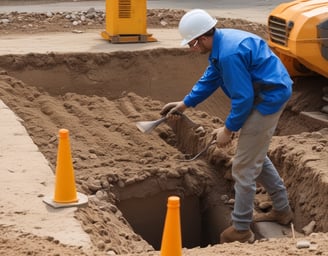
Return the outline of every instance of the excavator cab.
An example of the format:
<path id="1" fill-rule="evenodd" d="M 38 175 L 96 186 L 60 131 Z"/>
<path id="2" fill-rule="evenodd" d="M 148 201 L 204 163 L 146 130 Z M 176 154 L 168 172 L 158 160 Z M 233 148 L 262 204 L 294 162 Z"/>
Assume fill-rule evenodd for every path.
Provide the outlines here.
<path id="1" fill-rule="evenodd" d="M 281 59 L 287 68 L 291 76 L 297 76 L 312 75 L 316 73 L 328 78 L 328 1 L 318 0 L 297 0 L 279 5 L 273 10 L 269 16 L 268 21 L 269 37 L 268 42 L 270 46 Z"/>

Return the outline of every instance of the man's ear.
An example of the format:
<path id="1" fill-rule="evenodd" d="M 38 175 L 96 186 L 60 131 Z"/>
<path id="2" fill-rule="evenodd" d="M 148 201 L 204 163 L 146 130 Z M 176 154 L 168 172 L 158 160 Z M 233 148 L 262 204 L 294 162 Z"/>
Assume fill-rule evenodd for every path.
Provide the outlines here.
<path id="1" fill-rule="evenodd" d="M 201 41 L 202 45 L 206 46 L 207 47 L 211 47 L 211 37 L 207 36 L 204 36 L 204 35 L 198 38 L 200 39 L 197 40 Z"/>
<path id="2" fill-rule="evenodd" d="M 197 38 L 199 39 L 197 40 L 204 40 L 205 37 L 206 39 L 206 36 L 201 36 Z"/>

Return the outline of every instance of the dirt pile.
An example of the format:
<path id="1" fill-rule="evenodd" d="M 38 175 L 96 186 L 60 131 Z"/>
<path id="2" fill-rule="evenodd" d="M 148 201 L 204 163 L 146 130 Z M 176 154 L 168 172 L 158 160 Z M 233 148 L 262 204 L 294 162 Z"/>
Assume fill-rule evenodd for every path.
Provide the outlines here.
<path id="1" fill-rule="evenodd" d="M 20 13 L 16 12 L 6 13 L 0 13 L 0 28 L 3 34 L 7 34 L 26 33 L 30 34 L 34 33 L 51 32 L 61 32 L 65 31 L 69 32 L 74 31 L 85 31 L 89 29 L 101 29 L 105 28 L 105 11 L 98 11 L 93 8 L 88 9 L 90 10 L 78 12 L 59 12 L 37 13 Z M 185 12 L 184 10 L 164 9 L 154 9 L 150 10 L 147 10 L 147 28 L 172 28 L 177 27 L 179 21 Z M 229 19 L 217 17 L 219 21 L 218 26 L 221 27 L 231 27 L 244 29 L 257 34 L 263 37 L 266 37 L 266 26 L 240 19 Z"/>
<path id="2" fill-rule="evenodd" d="M 75 214 L 90 237 L 94 247 L 85 255 L 159 255 L 158 249 L 161 237 L 167 196 L 173 193 L 178 195 L 183 199 L 182 216 L 185 246 L 192 249 L 184 249 L 183 256 L 202 255 L 326 255 L 328 250 L 327 237 L 328 224 L 326 212 L 328 186 L 327 181 L 328 133 L 322 124 L 314 124 L 300 118 L 299 111 L 320 109 L 320 90 L 311 90 L 307 82 L 297 82 L 294 94 L 280 122 L 269 153 L 285 180 L 296 217 L 295 227 L 299 231 L 311 221 L 316 221 L 315 232 L 305 238 L 311 242 L 311 249 L 297 249 L 295 240 L 288 238 L 265 241 L 259 240 L 254 245 L 242 244 L 206 246 L 216 244 L 219 232 L 229 224 L 229 214 L 233 205 L 233 184 L 230 174 L 230 166 L 235 147 L 236 140 L 225 149 L 211 147 L 200 159 L 190 162 L 180 161 L 196 154 L 209 143 L 211 130 L 222 125 L 227 106 L 225 97 L 217 93 L 201 110 L 190 109 L 180 121 L 161 125 L 148 135 L 137 131 L 135 122 L 158 119 L 160 110 L 164 103 L 171 99 L 179 100 L 199 75 L 194 69 L 201 68 L 206 63 L 197 61 L 194 55 L 181 50 L 170 50 L 161 49 L 136 53 L 53 55 L 0 56 L 0 97 L 21 119 L 31 137 L 55 170 L 57 149 L 57 133 L 60 128 L 67 128 L 70 132 L 73 161 L 78 189 L 90 197 L 89 207 L 79 209 Z M 80 248 L 68 247 L 50 237 L 44 238 L 18 232 L 10 227 L 2 227 L 0 253 L 8 255 L 60 255 L 83 255 Z M 40 16 L 32 16 L 30 24 L 40 24 L 39 20 L 47 20 L 34 32 L 81 29 L 70 25 L 66 28 L 59 20 L 67 22 L 64 14 L 56 14 L 50 17 L 45 14 Z M 242 28 L 266 36 L 265 27 L 244 21 L 221 19 L 221 26 Z M 165 10 L 156 10 L 151 24 L 163 27 L 165 21 L 174 25 L 184 12 L 169 13 Z M 258 210 L 268 210 L 271 206 L 264 191 L 259 188 L 255 204 Z M 13 21 L 0 26 L 10 34 L 21 25 Z M 326 80 L 320 81 L 320 87 L 327 85 Z M 17 33 L 26 33 L 25 27 Z M 116 77 L 124 71 L 125 77 Z M 153 66 L 160 61 L 162 66 Z M 104 26 L 101 22 L 95 26 Z M 54 17 L 62 17 L 56 21 Z"/>

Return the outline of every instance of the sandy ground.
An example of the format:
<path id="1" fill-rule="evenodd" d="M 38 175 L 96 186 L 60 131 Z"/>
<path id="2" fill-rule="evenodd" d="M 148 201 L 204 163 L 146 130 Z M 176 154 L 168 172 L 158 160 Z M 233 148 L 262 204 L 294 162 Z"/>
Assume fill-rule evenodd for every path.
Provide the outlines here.
<path id="1" fill-rule="evenodd" d="M 189 241 L 184 240 L 184 244 L 210 244 L 208 247 L 183 249 L 183 255 L 328 255 L 328 231 L 327 209 L 328 133 L 326 124 L 316 123 L 299 115 L 300 111 L 317 111 L 321 106 L 321 90 L 314 90 L 308 85 L 315 83 L 321 88 L 328 84 L 326 79 L 303 79 L 296 82 L 293 96 L 280 122 L 269 153 L 285 180 L 296 216 L 295 227 L 299 234 L 294 240 L 289 232 L 285 237 L 258 241 L 252 245 L 240 243 L 217 245 L 217 232 L 204 241 L 192 236 L 197 232 L 193 212 L 200 210 L 204 218 L 210 217 L 211 209 L 217 207 L 225 217 L 214 216 L 213 224 L 221 223 L 219 230 L 227 226 L 231 205 L 221 198 L 233 199 L 230 165 L 236 142 L 223 149 L 212 147 L 199 160 L 191 162 L 179 161 L 197 153 L 208 143 L 211 131 L 222 124 L 227 108 L 224 97 L 219 94 L 204 105 L 194 110 L 188 110 L 186 114 L 192 123 L 184 119 L 174 123 L 160 125 L 149 135 L 137 131 L 135 123 L 139 121 L 159 119 L 159 111 L 165 102 L 183 95 L 198 76 L 205 63 L 200 58 L 181 49 L 155 49 L 146 51 L 132 52 L 104 53 L 1 55 L 0 97 L 20 117 L 28 133 L 51 167 L 55 172 L 58 143 L 57 137 L 59 128 L 66 128 L 70 130 L 73 160 L 78 191 L 89 195 L 89 206 L 77 210 L 74 215 L 91 241 L 91 248 L 69 245 L 50 236 L 46 237 L 25 232 L 14 225 L 1 225 L 0 254 L 8 255 L 159 255 L 158 246 L 161 234 L 167 196 L 172 193 L 181 196 L 183 204 L 184 237 L 188 237 Z M 8 35 L 19 37 L 30 32 L 37 33 L 47 31 L 71 31 L 73 27 L 64 27 L 65 19 L 58 19 L 55 23 L 32 17 L 29 22 L 38 29 L 31 31 L 14 22 L 0 28 Z M 228 27 L 242 27 L 266 37 L 264 26 L 240 20 L 222 19 L 222 25 Z M 270 203 L 264 191 L 259 187 L 255 203 L 257 210 L 270 208 Z M 301 229 L 312 221 L 317 224 L 305 238 Z M 311 242 L 310 248 L 296 249 L 296 242 L 305 239 Z M 3 199 L 1 199 L 1 218 L 8 213 Z M 183 12 L 177 12 L 175 18 L 170 17 L 173 27 Z M 29 214 L 23 214 L 26 222 L 33 222 Z M 150 28 L 160 28 L 159 22 L 155 22 Z M 179 81 L 179 89 L 174 88 Z M 33 196 L 44 197 L 38 193 Z M 201 206 L 194 203 L 201 201 Z M 96 24 L 94 28 L 103 24 Z"/>

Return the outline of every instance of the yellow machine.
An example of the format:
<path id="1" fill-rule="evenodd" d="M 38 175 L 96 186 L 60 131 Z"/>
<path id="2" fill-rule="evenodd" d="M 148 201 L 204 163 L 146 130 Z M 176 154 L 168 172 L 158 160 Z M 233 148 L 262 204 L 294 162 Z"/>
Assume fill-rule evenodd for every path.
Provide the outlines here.
<path id="1" fill-rule="evenodd" d="M 113 43 L 123 43 L 146 42 L 153 42 L 157 41 L 152 35 L 147 33 L 147 13 L 146 0 L 106 0 L 106 30 L 101 33 L 101 36 L 105 39 L 110 41 Z"/>
<path id="2" fill-rule="evenodd" d="M 270 46 L 280 58 L 283 62 L 288 70 L 291 76 L 297 76 L 308 75 L 316 73 L 328 78 L 328 1 L 318 0 L 298 0 L 278 5 L 271 13 L 268 19 L 269 37 L 268 42 Z"/>

